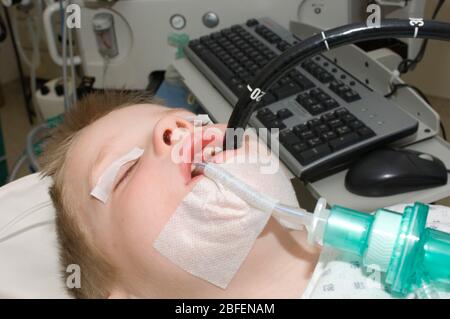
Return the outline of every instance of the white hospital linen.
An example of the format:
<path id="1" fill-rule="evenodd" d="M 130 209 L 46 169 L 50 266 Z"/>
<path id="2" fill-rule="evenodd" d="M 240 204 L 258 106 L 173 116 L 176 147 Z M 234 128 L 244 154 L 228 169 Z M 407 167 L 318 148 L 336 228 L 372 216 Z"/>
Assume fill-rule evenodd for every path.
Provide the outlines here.
<path id="1" fill-rule="evenodd" d="M 60 278 L 55 227 L 54 222 L 30 229 L 25 232 L 17 234 L 17 231 L 51 220 L 56 216 L 48 194 L 48 188 L 52 182 L 50 178 L 41 179 L 38 174 L 32 174 L 4 186 L 0 188 L 0 228 L 21 213 L 32 208 L 41 207 L 37 211 L 21 221 L 4 234 L 0 236 L 15 234 L 17 235 L 9 240 L 0 243 L 0 298 L 69 298 L 64 286 L 64 281 Z M 50 204 L 45 207 L 45 203 Z"/>

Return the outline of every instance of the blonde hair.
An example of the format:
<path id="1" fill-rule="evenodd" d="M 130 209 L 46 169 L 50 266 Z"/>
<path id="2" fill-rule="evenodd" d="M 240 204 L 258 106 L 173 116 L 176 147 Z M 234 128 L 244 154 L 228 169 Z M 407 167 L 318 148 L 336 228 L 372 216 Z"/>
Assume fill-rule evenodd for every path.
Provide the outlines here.
<path id="1" fill-rule="evenodd" d="M 53 184 L 48 190 L 56 211 L 56 224 L 61 272 L 65 284 L 67 274 L 66 270 L 69 265 L 76 264 L 81 268 L 81 288 L 67 288 L 71 295 L 77 298 L 107 298 L 116 275 L 116 271 L 102 252 L 97 249 L 83 230 L 77 217 L 81 213 L 76 211 L 73 195 L 64 178 L 68 153 L 75 138 L 82 129 L 114 110 L 137 104 L 153 103 L 153 97 L 136 93 L 114 92 L 107 93 L 94 93 L 87 96 L 65 114 L 63 123 L 52 131 L 49 139 L 46 143 L 45 150 L 40 159 L 43 176 L 52 176 Z"/>

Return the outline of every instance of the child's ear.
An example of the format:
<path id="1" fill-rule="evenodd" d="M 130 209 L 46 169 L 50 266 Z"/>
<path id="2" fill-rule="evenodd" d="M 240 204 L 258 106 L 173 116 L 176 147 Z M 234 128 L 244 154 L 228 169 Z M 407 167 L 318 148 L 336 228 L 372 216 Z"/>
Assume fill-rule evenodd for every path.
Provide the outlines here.
<path id="1" fill-rule="evenodd" d="M 131 297 L 126 291 L 120 288 L 113 288 L 110 292 L 108 296 L 108 299 L 130 299 Z"/>

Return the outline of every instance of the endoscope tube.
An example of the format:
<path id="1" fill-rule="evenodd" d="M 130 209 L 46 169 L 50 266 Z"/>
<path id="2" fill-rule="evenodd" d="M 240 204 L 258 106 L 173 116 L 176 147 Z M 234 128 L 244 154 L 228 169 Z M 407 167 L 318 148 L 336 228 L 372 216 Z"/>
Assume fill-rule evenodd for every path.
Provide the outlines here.
<path id="1" fill-rule="evenodd" d="M 343 26 L 320 33 L 305 40 L 290 48 L 266 65 L 249 85 L 253 90 L 258 89 L 265 92 L 280 78 L 286 73 L 301 62 L 306 59 L 327 50 L 361 41 L 395 37 L 400 38 L 420 38 L 450 41 L 450 24 L 436 21 L 426 21 L 414 19 L 407 20 L 393 19 L 381 20 L 380 27 L 370 27 L 363 23 L 352 24 Z M 246 127 L 250 118 L 256 107 L 258 102 L 251 98 L 253 92 L 243 92 L 235 106 L 228 123 L 228 128 L 237 129 Z M 234 141 L 227 141 L 226 135 L 224 141 L 224 149 L 234 149 L 239 147 L 243 137 L 233 134 Z"/>

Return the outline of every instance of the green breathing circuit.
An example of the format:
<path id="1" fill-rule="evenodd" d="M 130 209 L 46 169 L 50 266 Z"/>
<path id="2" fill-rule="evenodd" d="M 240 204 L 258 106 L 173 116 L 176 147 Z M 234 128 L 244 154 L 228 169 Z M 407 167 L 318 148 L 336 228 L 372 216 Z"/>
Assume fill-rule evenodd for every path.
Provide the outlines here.
<path id="1" fill-rule="evenodd" d="M 385 273 L 384 285 L 391 294 L 401 296 L 414 292 L 420 297 L 427 298 L 439 297 L 434 287 L 442 288 L 447 291 L 450 286 L 450 234 L 426 227 L 429 206 L 417 202 L 412 206 L 407 206 L 402 214 L 385 209 L 378 209 L 374 214 L 370 214 L 342 207 L 336 205 L 327 210 L 325 199 L 320 199 L 316 207 L 311 223 L 307 225 L 309 242 L 318 244 L 362 256 L 362 263 L 365 267 Z"/>
<path id="2" fill-rule="evenodd" d="M 378 209 L 375 213 L 370 214 L 335 205 L 328 209 L 326 201 L 323 197 L 317 202 L 314 213 L 310 214 L 303 209 L 284 205 L 260 193 L 239 179 L 230 174 L 216 164 L 196 163 L 196 167 L 212 180 L 219 181 L 243 199 L 260 210 L 270 212 L 276 217 L 280 218 L 297 226 L 305 226 L 308 232 L 308 243 L 321 245 L 360 256 L 364 267 L 384 273 L 383 285 L 393 295 L 404 296 L 413 292 L 420 298 L 440 298 L 435 288 L 441 288 L 446 291 L 450 291 L 450 234 L 426 227 L 429 206 L 418 202 L 405 208 L 403 214 L 385 209 Z"/>

